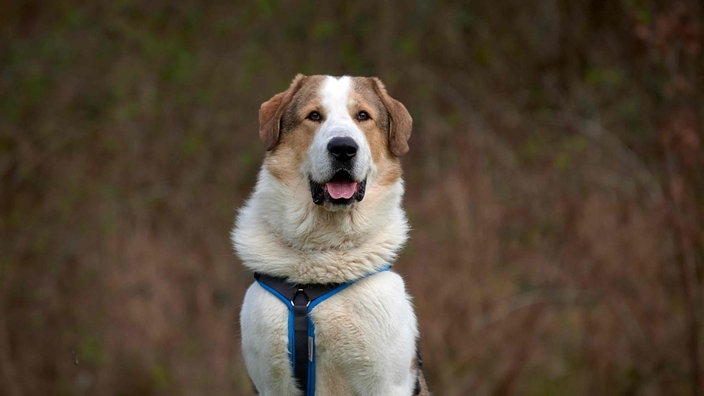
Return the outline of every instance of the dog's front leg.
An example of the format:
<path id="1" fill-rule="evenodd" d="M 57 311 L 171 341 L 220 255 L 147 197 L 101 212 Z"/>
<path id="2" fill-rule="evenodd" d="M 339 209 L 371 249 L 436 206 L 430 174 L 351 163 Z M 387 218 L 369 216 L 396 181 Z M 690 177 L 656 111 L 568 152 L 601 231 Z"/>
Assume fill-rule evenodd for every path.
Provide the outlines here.
<path id="1" fill-rule="evenodd" d="M 245 295 L 240 316 L 242 341 L 242 352 L 248 373 L 258 391 L 260 396 L 297 396 L 302 394 L 295 384 L 288 354 L 288 310 L 278 299 L 255 283 L 250 287 Z"/>

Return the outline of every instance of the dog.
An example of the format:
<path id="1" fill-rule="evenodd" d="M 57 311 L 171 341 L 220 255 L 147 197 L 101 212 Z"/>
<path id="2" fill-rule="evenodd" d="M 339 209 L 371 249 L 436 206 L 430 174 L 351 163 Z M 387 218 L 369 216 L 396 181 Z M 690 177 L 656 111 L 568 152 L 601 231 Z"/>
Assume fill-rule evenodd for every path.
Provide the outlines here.
<path id="1" fill-rule="evenodd" d="M 374 77 L 305 76 L 298 74 L 287 89 L 262 104 L 259 111 L 259 135 L 267 149 L 253 193 L 238 213 L 232 235 L 234 248 L 245 266 L 256 273 L 257 279 L 246 291 L 240 315 L 243 358 L 248 372 L 258 393 L 265 396 L 294 395 L 322 395 L 354 395 L 407 396 L 427 393 L 417 354 L 418 327 L 412 305 L 401 276 L 388 269 L 407 240 L 409 226 L 401 205 L 404 189 L 400 157 L 408 152 L 413 119 L 404 105 L 389 95 L 381 81 Z M 322 285 L 336 285 L 343 288 L 310 310 L 310 299 L 299 305 L 303 311 L 298 317 L 308 321 L 307 360 L 297 348 L 299 339 L 293 336 L 295 299 Z M 264 278 L 274 279 L 281 288 L 288 288 L 291 293 L 288 298 L 263 282 Z"/>

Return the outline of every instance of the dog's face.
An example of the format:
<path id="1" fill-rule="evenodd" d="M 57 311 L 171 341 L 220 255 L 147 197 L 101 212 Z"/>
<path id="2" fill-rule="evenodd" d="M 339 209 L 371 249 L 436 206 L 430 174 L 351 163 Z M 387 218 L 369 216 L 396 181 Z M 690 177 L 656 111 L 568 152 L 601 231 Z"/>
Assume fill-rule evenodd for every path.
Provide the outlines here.
<path id="1" fill-rule="evenodd" d="M 269 152 L 264 162 L 271 175 L 292 190 L 307 188 L 313 203 L 331 211 L 351 209 L 370 191 L 388 186 L 399 181 L 401 176 L 399 157 L 408 151 L 407 141 L 411 132 L 412 120 L 404 105 L 388 95 L 382 83 L 376 78 L 362 77 L 302 76 L 298 75 L 287 90 L 276 95 L 262 105 L 259 114 L 260 128 L 259 133 Z"/>

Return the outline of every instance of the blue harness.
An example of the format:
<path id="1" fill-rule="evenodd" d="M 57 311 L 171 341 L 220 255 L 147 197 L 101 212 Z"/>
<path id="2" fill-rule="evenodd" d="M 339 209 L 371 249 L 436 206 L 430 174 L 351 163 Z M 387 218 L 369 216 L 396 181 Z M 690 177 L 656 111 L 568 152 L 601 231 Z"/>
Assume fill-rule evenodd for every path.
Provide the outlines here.
<path id="1" fill-rule="evenodd" d="M 289 282 L 284 278 L 270 276 L 265 274 L 255 273 L 254 278 L 263 288 L 271 293 L 285 304 L 289 310 L 288 321 L 288 350 L 291 364 L 297 384 L 306 396 L 313 396 L 315 392 L 315 328 L 310 313 L 317 305 L 360 280 L 380 272 L 390 270 L 390 266 L 386 266 L 347 283 L 327 284 L 294 284 Z"/>

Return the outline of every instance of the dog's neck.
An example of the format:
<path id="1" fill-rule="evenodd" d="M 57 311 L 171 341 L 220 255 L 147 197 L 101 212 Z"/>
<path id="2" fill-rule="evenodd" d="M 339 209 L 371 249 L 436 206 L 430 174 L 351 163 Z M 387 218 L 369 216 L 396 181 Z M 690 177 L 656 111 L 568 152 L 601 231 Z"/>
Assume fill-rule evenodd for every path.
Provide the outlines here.
<path id="1" fill-rule="evenodd" d="M 253 195 L 240 211 L 232 234 L 234 246 L 244 265 L 254 271 L 284 278 L 296 283 L 338 283 L 351 281 L 392 263 L 407 239 L 408 224 L 400 203 L 404 186 L 401 180 L 389 188 L 377 189 L 372 185 L 363 200 L 350 210 L 330 212 L 312 202 L 306 183 L 296 186 L 284 186 L 263 167 Z"/>

